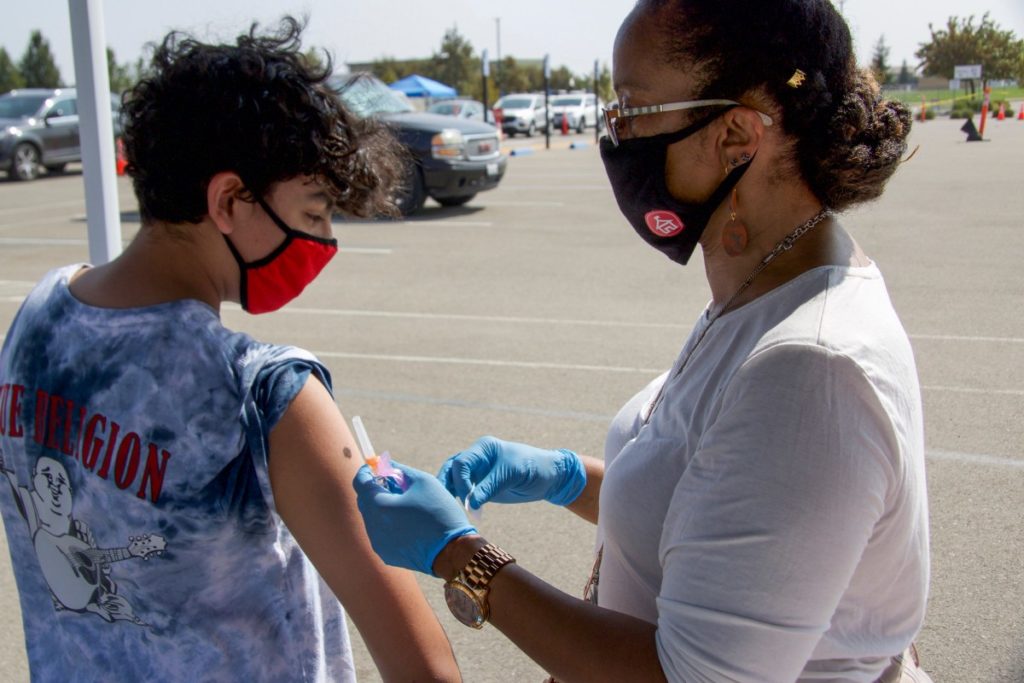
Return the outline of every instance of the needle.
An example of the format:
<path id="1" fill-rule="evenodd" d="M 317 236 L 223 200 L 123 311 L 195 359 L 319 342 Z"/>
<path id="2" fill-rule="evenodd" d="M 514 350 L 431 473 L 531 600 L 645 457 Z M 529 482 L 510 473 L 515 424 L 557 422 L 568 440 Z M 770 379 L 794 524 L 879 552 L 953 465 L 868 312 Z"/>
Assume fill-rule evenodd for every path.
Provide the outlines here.
<path id="1" fill-rule="evenodd" d="M 353 416 L 352 423 L 357 441 L 363 456 L 364 461 L 370 464 L 370 459 L 374 459 L 374 464 L 370 467 L 374 467 L 376 459 L 375 452 L 370 441 L 366 430 L 360 416 Z"/>

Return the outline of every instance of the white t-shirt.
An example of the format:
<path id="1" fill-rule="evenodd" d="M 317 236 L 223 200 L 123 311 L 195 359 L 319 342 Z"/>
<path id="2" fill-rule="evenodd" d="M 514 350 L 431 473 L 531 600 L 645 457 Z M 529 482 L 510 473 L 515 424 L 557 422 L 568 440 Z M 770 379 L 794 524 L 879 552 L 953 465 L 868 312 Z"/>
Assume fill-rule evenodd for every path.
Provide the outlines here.
<path id="1" fill-rule="evenodd" d="M 666 376 L 659 377 L 628 403 L 614 419 L 606 443 L 606 473 L 601 492 L 598 542 L 604 545 L 599 591 L 600 605 L 658 624 L 657 647 L 668 680 L 695 683 L 710 681 L 874 681 L 889 662 L 911 642 L 923 622 L 929 571 L 928 520 L 920 391 L 911 347 L 875 265 L 862 268 L 820 266 L 716 320 L 678 375 L 678 368 L 708 322 L 705 312 L 669 374 L 664 398 L 645 427 L 640 422 Z"/>

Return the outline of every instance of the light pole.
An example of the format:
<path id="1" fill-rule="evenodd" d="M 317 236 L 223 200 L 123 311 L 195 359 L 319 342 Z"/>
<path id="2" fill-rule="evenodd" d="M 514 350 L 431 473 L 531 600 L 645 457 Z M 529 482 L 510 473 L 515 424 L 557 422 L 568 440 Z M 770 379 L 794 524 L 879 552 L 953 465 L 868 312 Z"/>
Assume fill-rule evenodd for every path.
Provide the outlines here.
<path id="1" fill-rule="evenodd" d="M 490 112 L 489 105 L 488 78 L 490 74 L 488 52 L 486 48 L 482 51 L 481 61 L 482 71 L 482 88 L 484 115 L 484 121 L 487 122 Z"/>
<path id="2" fill-rule="evenodd" d="M 497 66 L 495 78 L 495 83 L 499 96 L 503 94 L 502 87 L 502 73 L 501 50 L 501 44 L 500 37 L 501 33 L 500 28 L 500 17 L 495 19 L 496 23 L 496 39 L 497 37 L 496 52 Z"/>

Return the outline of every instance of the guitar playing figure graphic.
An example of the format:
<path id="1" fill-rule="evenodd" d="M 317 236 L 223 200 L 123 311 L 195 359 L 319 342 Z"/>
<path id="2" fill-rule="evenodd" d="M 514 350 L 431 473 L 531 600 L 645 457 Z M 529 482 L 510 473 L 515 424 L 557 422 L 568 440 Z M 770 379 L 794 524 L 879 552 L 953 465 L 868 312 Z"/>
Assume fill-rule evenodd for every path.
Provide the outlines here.
<path id="1" fill-rule="evenodd" d="M 87 609 L 89 604 L 95 600 L 96 592 L 101 589 L 104 574 L 110 563 L 136 557 L 147 559 L 151 554 L 161 552 L 166 544 L 162 537 L 146 535 L 137 539 L 133 536 L 127 548 L 106 550 L 94 548 L 84 541 L 70 534 L 56 536 L 42 528 L 35 533 L 34 544 L 43 574 L 55 598 L 67 609 L 76 610 Z"/>
<path id="2" fill-rule="evenodd" d="M 79 612 L 91 612 L 109 622 L 127 620 L 138 625 L 146 625 L 134 612 L 132 606 L 124 597 L 117 595 L 117 586 L 110 576 L 110 567 L 112 563 L 134 558 L 148 559 L 151 555 L 161 553 L 166 547 L 165 538 L 148 534 L 130 538 L 126 548 L 98 549 L 88 525 L 72 516 L 73 496 L 67 471 L 60 462 L 46 456 L 38 458 L 33 473 L 33 489 L 18 486 L 14 472 L 7 469 L 0 451 L 0 468 L 7 477 L 15 495 L 21 515 L 26 519 L 43 575 L 50 589 L 54 607 Z"/>

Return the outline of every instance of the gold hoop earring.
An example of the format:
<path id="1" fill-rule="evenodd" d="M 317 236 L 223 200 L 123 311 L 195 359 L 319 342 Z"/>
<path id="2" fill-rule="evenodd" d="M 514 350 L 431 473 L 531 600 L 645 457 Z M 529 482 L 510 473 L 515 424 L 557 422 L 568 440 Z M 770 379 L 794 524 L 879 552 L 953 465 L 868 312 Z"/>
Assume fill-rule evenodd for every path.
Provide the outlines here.
<path id="1" fill-rule="evenodd" d="M 738 256 L 743 253 L 748 243 L 748 232 L 746 226 L 737 219 L 738 190 L 733 188 L 730 198 L 730 216 L 729 221 L 723 230 L 722 239 L 722 244 L 725 251 L 729 256 L 734 257 Z"/>

